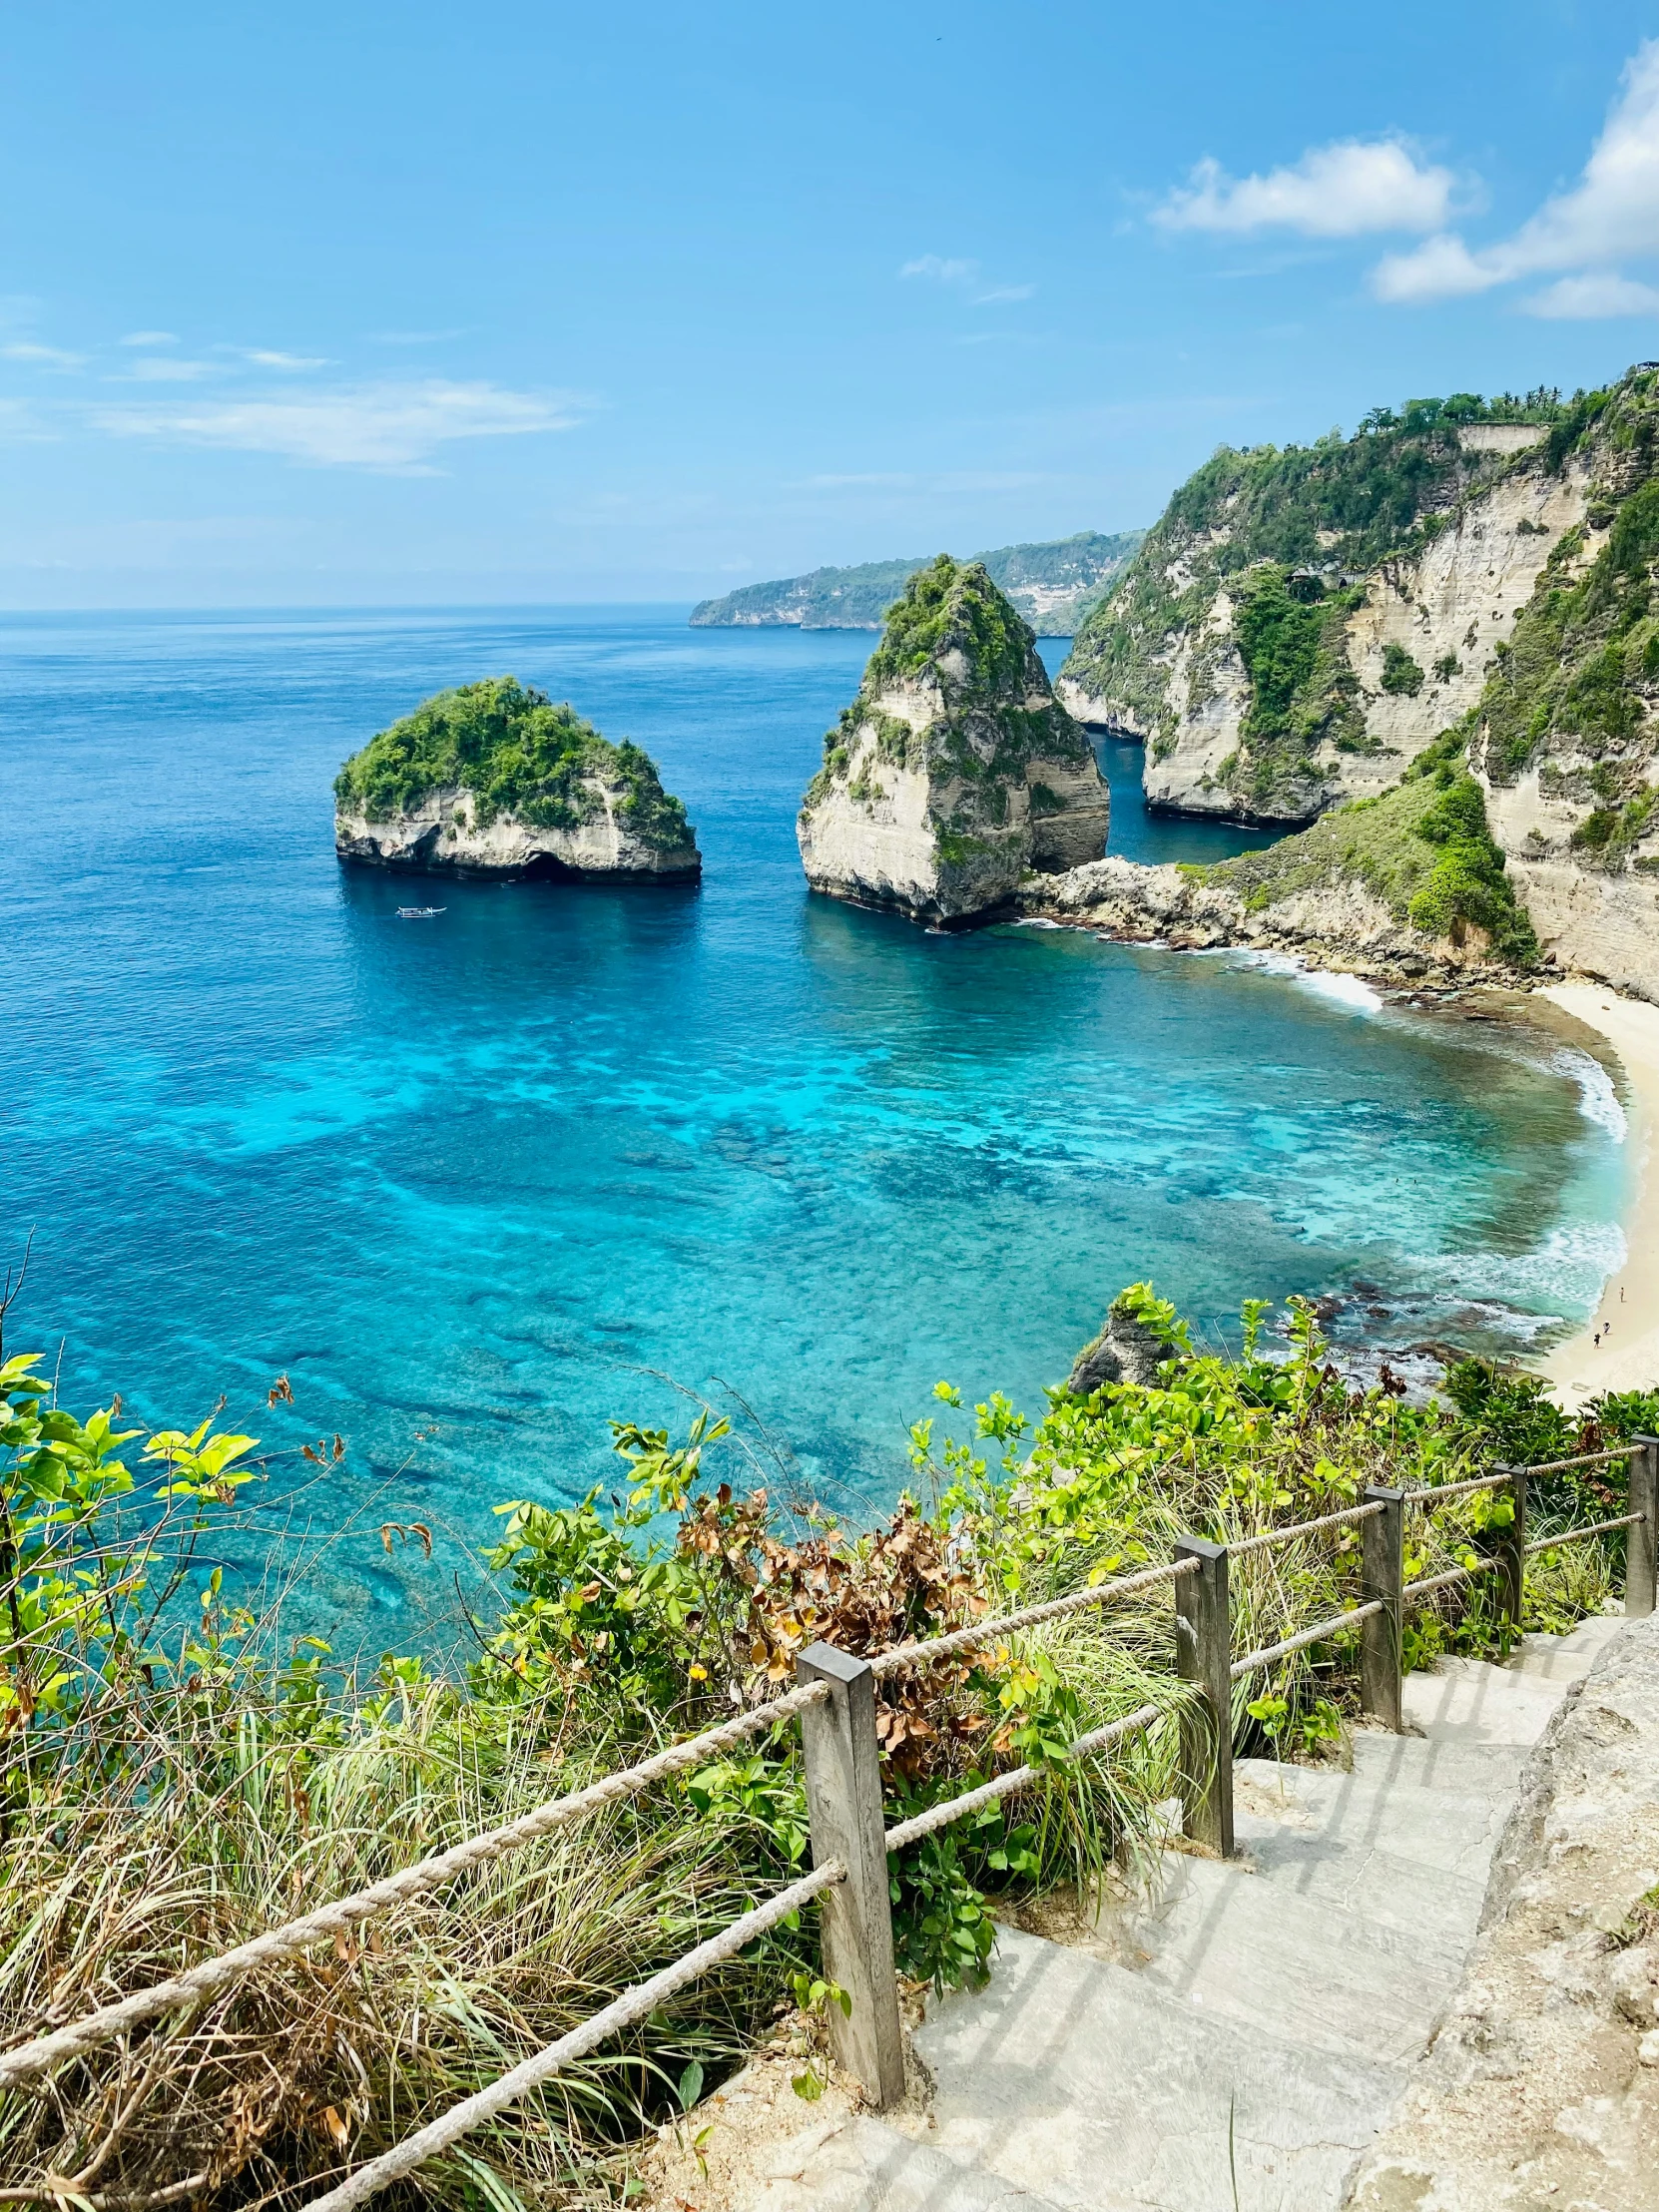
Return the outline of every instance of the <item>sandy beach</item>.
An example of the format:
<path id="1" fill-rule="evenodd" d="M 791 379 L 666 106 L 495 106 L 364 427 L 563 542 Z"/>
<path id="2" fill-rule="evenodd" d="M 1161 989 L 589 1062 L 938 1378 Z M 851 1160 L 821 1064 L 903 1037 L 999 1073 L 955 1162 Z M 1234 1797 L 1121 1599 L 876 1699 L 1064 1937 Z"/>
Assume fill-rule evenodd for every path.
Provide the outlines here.
<path id="1" fill-rule="evenodd" d="M 1659 1007 L 1617 995 L 1605 987 L 1583 981 L 1550 986 L 1539 994 L 1601 1036 L 1614 1048 L 1625 1070 L 1632 1194 L 1624 1226 L 1628 1250 L 1625 1266 L 1609 1280 L 1591 1326 L 1547 1355 L 1542 1367 L 1569 1408 L 1602 1391 L 1654 1386 L 1659 1381 L 1659 1160 L 1653 1147 L 1659 1127 Z M 1601 1346 L 1593 1342 L 1598 1329 L 1604 1333 Z"/>

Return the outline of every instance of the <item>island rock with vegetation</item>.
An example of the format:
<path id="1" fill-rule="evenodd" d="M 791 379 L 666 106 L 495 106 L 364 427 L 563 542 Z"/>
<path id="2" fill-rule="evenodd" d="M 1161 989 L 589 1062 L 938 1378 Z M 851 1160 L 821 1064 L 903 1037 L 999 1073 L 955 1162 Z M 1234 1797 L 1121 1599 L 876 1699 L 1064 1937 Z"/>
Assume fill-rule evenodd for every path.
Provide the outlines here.
<path id="1" fill-rule="evenodd" d="M 475 877 L 535 876 L 670 881 L 697 878 L 702 862 L 683 803 L 665 792 L 652 759 L 629 741 L 613 745 L 573 711 L 508 675 L 439 693 L 374 738 L 345 764 L 335 781 L 336 850 L 342 858 L 397 869 Z"/>
<path id="2" fill-rule="evenodd" d="M 935 925 L 958 925 L 1008 910 L 1023 875 L 1033 867 L 1064 870 L 1101 855 L 1108 827 L 1108 793 L 1085 731 L 1057 704 L 1029 629 L 981 566 L 941 556 L 910 579 L 867 666 L 857 696 L 826 738 L 824 766 L 806 793 L 797 828 L 804 865 L 813 887 L 856 902 L 888 906 Z"/>
<path id="3" fill-rule="evenodd" d="M 1060 541 L 1012 545 L 973 556 L 1038 635 L 1069 636 L 1105 596 L 1144 538 L 1144 530 L 1116 533 L 1082 532 Z M 823 568 L 806 575 L 753 585 L 699 604 L 689 618 L 693 626 L 777 627 L 880 629 L 886 612 L 925 560 L 888 560 L 841 568 Z"/>

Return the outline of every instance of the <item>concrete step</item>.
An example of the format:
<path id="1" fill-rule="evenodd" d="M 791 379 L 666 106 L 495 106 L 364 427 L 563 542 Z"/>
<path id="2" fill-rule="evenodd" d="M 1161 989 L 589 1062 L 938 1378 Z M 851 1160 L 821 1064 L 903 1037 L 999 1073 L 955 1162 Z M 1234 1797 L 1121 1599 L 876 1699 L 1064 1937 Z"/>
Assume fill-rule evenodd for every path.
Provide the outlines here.
<path id="1" fill-rule="evenodd" d="M 1442 1800 L 1425 1791 L 1379 1792 L 1362 1788 L 1332 1794 L 1322 1806 L 1254 1789 L 1242 1781 L 1236 1813 L 1237 1840 L 1245 1864 L 1281 1892 L 1330 1905 L 1398 1932 L 1421 1930 L 1448 1944 L 1465 1950 L 1478 1923 L 1490 1860 L 1505 1815 L 1500 1801 Z M 1399 1818 L 1401 1797 L 1415 1800 L 1415 1818 L 1407 1823 Z M 1251 1800 L 1272 1807 L 1267 1813 L 1250 1810 Z"/>
<path id="2" fill-rule="evenodd" d="M 1335 1767 L 1280 1765 L 1268 1760 L 1246 1759 L 1235 1762 L 1235 1816 L 1380 1852 L 1418 1867 L 1425 1874 L 1483 1878 L 1485 1862 L 1502 1831 L 1512 1793 L 1512 1772 L 1506 1747 L 1498 1747 L 1503 1763 L 1490 1789 L 1458 1789 L 1419 1783 L 1414 1772 L 1379 1773 L 1382 1761 L 1369 1757 L 1348 1772 Z M 1400 1767 L 1427 1770 L 1440 1763 L 1440 1749 L 1417 1739 L 1383 1739 L 1415 1746 L 1415 1755 L 1399 1762 Z"/>
<path id="3" fill-rule="evenodd" d="M 1248 1867 L 1170 1854 L 1165 1859 L 1163 1894 L 1145 1907 L 1124 1909 L 1125 1957 L 1143 1959 L 1139 1977 L 1209 2015 L 1263 2030 L 1304 2049 L 1403 2064 L 1419 2050 L 1460 1973 L 1468 1939 L 1461 1932 L 1392 1926 L 1274 1882 Z"/>
<path id="4" fill-rule="evenodd" d="M 1407 1724 L 1437 1743 L 1496 1744 L 1528 1749 L 1540 1737 L 1561 1700 L 1562 1686 L 1476 1660 L 1448 1657 L 1437 1662 L 1432 1672 L 1418 1671 L 1405 1678 L 1402 1703 Z"/>
<path id="5" fill-rule="evenodd" d="M 1568 1636 L 1560 1637 L 1542 1634 L 1526 1634 L 1504 1669 L 1533 1679 L 1566 1685 L 1584 1678 L 1599 1653 L 1623 1626 L 1622 1616 L 1601 1616 L 1582 1621 Z"/>
<path id="6" fill-rule="evenodd" d="M 1398 2093 L 1404 2075 L 1396 2066 L 1304 2046 L 1259 2025 L 1246 2025 L 1182 1999 L 1143 1975 L 1022 1934 L 1003 1933 L 988 1988 L 939 2001 L 915 2040 L 938 2083 L 928 2140 L 946 2154 L 1038 2189 L 1058 2205 L 1111 2212 L 1226 2212 L 1236 2170 L 1240 2212 L 1325 2212 L 1338 2205 L 1347 2172 Z"/>
<path id="7" fill-rule="evenodd" d="M 1059 2212 L 1052 2200 L 1034 2194 L 995 2169 L 958 2160 L 880 2120 L 855 2114 L 796 2159 L 774 2157 L 773 2166 L 790 2163 L 790 2175 L 778 2174 L 745 2201 L 744 2212 Z"/>
<path id="8" fill-rule="evenodd" d="M 1485 1797 L 1509 1802 L 1513 1795 L 1529 1746 L 1460 1740 L 1444 1741 L 1416 1736 L 1396 1736 L 1380 1731 L 1360 1730 L 1352 1738 L 1354 1773 L 1358 1780 L 1382 1789 L 1429 1791 L 1438 1796 Z M 1406 1686 L 1419 1680 L 1412 1675 Z"/>

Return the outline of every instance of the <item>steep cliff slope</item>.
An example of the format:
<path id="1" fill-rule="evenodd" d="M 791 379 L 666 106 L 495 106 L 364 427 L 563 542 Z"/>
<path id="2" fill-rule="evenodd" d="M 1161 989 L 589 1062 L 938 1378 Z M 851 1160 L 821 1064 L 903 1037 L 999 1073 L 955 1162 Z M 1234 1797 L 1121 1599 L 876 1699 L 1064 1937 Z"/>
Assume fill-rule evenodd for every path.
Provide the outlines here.
<path id="1" fill-rule="evenodd" d="M 813 887 L 859 902 L 886 905 L 933 924 L 961 924 L 1005 908 L 1028 867 L 1066 868 L 1102 853 L 1108 825 L 1108 794 L 1086 734 L 1055 701 L 1031 632 L 979 565 L 960 565 L 944 555 L 910 579 L 865 670 L 858 695 L 826 738 L 824 767 L 806 793 L 797 827 L 804 866 Z"/>
<path id="2" fill-rule="evenodd" d="M 335 782 L 337 851 L 342 858 L 394 868 L 470 876 L 539 874 L 672 880 L 696 877 L 702 864 L 682 802 L 665 793 L 651 758 L 629 742 L 613 745 L 571 710 L 505 676 L 439 693 L 375 738 L 344 765 Z"/>
<path id="3" fill-rule="evenodd" d="M 1552 392 L 1490 402 L 1465 394 L 1376 412 L 1352 439 L 1333 432 L 1310 447 L 1223 449 L 1180 488 L 1113 595 L 1086 623 L 1058 680 L 1059 695 L 1075 715 L 1146 739 L 1145 789 L 1153 806 L 1253 822 L 1304 824 L 1338 801 L 1384 791 L 1419 750 L 1472 706 L 1552 547 L 1584 513 L 1586 457 L 1558 434 L 1567 411 Z"/>
<path id="4" fill-rule="evenodd" d="M 1473 727 L 1469 755 L 1484 788 L 1489 818 L 1542 941 L 1563 963 L 1659 1000 L 1659 792 L 1654 781 L 1659 741 L 1659 600 L 1654 581 L 1659 552 L 1659 372 L 1642 368 L 1608 390 L 1587 395 L 1555 433 L 1563 474 L 1585 483 L 1582 522 L 1554 542 L 1537 587 L 1497 660 Z"/>
<path id="5" fill-rule="evenodd" d="M 1110 535 L 1087 531 L 1059 541 L 1011 545 L 974 557 L 1039 635 L 1068 636 L 1107 593 L 1147 533 L 1137 530 Z M 798 577 L 756 584 L 699 604 L 690 616 L 692 626 L 799 626 L 805 628 L 880 628 L 886 612 L 924 561 L 893 560 L 840 568 L 825 568 Z"/>

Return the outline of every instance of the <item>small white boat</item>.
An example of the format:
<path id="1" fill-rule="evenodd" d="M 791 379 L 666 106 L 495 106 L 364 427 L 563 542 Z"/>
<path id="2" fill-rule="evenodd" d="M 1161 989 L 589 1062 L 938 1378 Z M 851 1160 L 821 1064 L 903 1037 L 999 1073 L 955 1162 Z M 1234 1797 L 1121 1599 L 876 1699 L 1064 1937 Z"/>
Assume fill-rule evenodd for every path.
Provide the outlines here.
<path id="1" fill-rule="evenodd" d="M 398 918 L 431 918 L 446 911 L 445 907 L 424 906 L 426 907 L 398 907 L 396 913 Z"/>

